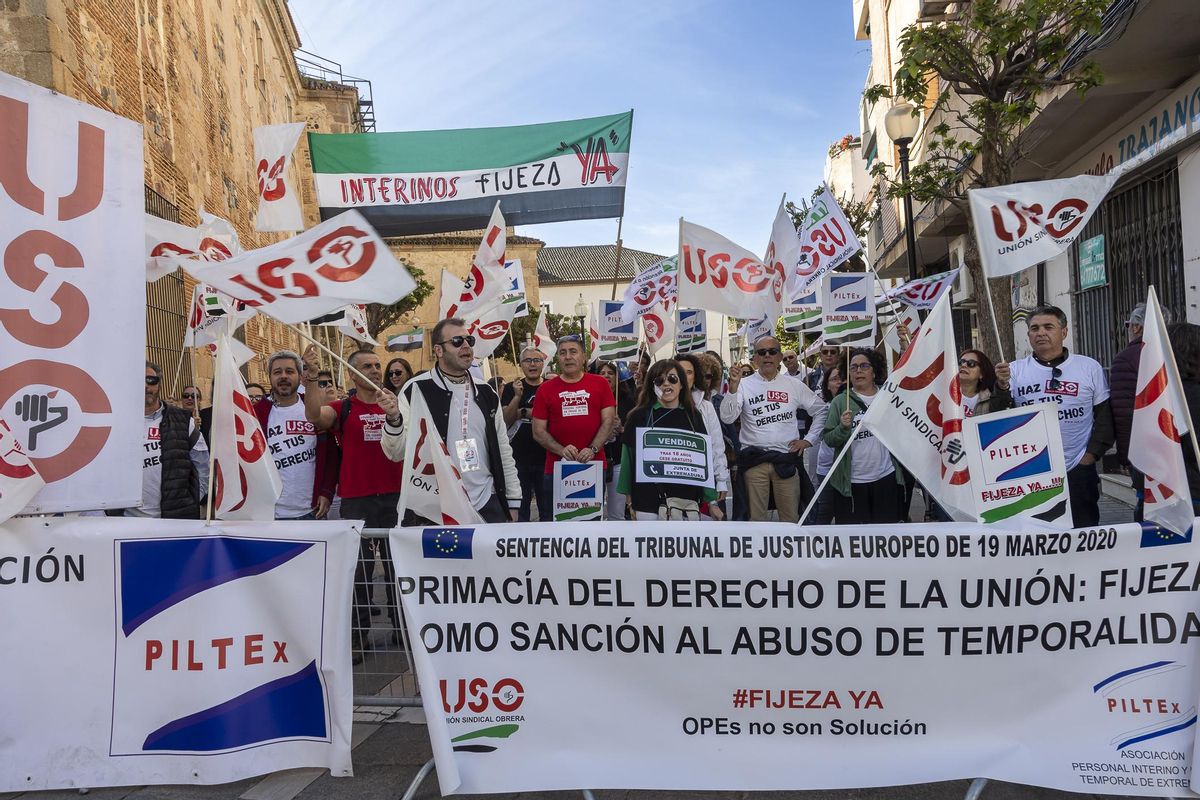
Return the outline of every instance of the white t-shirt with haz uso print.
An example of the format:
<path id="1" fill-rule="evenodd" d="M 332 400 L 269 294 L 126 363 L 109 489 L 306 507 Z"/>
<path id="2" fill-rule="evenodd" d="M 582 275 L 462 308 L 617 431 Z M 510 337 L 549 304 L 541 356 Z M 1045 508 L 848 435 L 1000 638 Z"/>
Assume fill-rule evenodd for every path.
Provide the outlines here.
<path id="1" fill-rule="evenodd" d="M 720 410 L 721 421 L 729 424 L 741 419 L 740 442 L 742 447 L 754 446 L 782 452 L 788 451 L 788 444 L 798 438 L 796 412 L 803 408 L 814 420 L 822 414 L 825 404 L 802 380 L 783 373 L 768 381 L 757 372 L 740 381 L 736 395 L 723 401 Z M 810 444 L 818 440 L 820 431 L 810 430 L 805 438 Z"/>
<path id="2" fill-rule="evenodd" d="M 1058 403 L 1058 417 L 1067 470 L 1077 466 L 1085 451 L 1092 432 L 1094 415 L 1093 407 L 1109 398 L 1109 389 L 1103 369 L 1099 363 L 1088 357 L 1071 353 L 1058 367 L 1059 373 L 1057 386 L 1053 386 L 1053 369 L 1038 363 L 1032 356 L 1014 361 L 1011 365 L 1011 389 L 1014 406 L 1027 406 L 1042 402 Z"/>
<path id="3" fill-rule="evenodd" d="M 295 519 L 306 515 L 313 511 L 313 493 L 315 476 L 317 432 L 313 424 L 305 416 L 304 404 L 302 400 L 285 407 L 273 405 L 269 411 L 266 441 L 282 482 L 282 490 L 275 507 L 275 518 L 280 519 Z"/>

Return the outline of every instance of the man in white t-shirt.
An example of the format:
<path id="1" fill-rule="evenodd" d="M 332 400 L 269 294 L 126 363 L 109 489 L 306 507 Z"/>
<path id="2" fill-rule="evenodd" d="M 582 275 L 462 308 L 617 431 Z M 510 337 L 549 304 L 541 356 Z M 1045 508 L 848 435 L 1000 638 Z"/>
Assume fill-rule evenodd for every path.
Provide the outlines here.
<path id="1" fill-rule="evenodd" d="M 126 516 L 178 519 L 200 519 L 207 489 L 209 452 L 191 413 L 163 403 L 161 399 L 162 368 L 147 360 L 145 372 L 145 428 L 142 500 L 140 507 L 124 510 Z"/>
<path id="2" fill-rule="evenodd" d="M 723 423 L 730 424 L 740 420 L 738 464 L 746 486 L 750 519 L 756 521 L 768 520 L 769 499 L 773 492 L 780 521 L 798 522 L 801 497 L 801 453 L 813 444 L 820 432 L 811 430 L 804 439 L 798 436 L 797 411 L 804 410 L 814 419 L 823 413 L 824 403 L 802 380 L 780 372 L 782 358 L 779 343 L 773 336 L 763 336 L 754 342 L 758 371 L 741 380 L 731 369 L 728 394 L 722 402 L 719 414 Z"/>
<path id="3" fill-rule="evenodd" d="M 274 353 L 268 360 L 268 373 L 271 385 L 271 395 L 255 404 L 255 412 L 264 431 L 268 447 L 281 479 L 282 490 L 275 507 L 275 519 L 282 520 L 324 519 L 329 509 L 336 480 L 336 473 L 327 457 L 326 434 L 319 433 L 306 417 L 305 406 L 298 391 L 303 368 L 300 356 L 287 350 Z"/>
<path id="4" fill-rule="evenodd" d="M 1097 463 L 1115 440 L 1108 385 L 1103 368 L 1093 359 L 1069 352 L 1064 346 L 1067 330 L 1066 314 L 1056 306 L 1039 306 L 1030 313 L 1028 336 L 1034 354 L 1011 363 L 1011 389 L 1014 406 L 1027 406 L 1041 402 L 1058 403 L 1058 416 L 1066 465 L 1073 520 L 1077 528 L 1099 524 L 1099 477 Z"/>

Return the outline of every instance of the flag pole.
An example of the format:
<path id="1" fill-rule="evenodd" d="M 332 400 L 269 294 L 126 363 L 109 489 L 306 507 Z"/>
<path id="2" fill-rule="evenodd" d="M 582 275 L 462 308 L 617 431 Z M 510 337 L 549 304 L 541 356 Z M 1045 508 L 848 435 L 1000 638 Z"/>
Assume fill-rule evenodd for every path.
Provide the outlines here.
<path id="1" fill-rule="evenodd" d="M 508 336 L 514 360 L 519 372 L 520 368 L 520 360 L 515 345 L 515 341 L 512 332 L 511 323 L 508 330 Z"/>
<path id="2" fill-rule="evenodd" d="M 186 345 L 182 345 L 180 355 L 175 373 L 175 376 L 173 390 L 170 396 L 174 397 L 178 396 L 182 367 L 184 356 L 188 349 Z"/>
<path id="3" fill-rule="evenodd" d="M 830 469 L 815 492 L 808 505 L 800 516 L 797 523 L 799 525 L 803 525 L 809 514 L 818 501 L 821 494 L 831 479 L 834 472 L 844 457 L 849 451 L 858 425 L 857 423 L 851 428 L 850 437 L 842 448 L 838 453 Z"/>
<path id="4" fill-rule="evenodd" d="M 210 526 L 213 521 L 213 489 L 216 478 L 216 474 L 214 470 L 215 461 L 214 456 L 214 448 L 210 446 L 208 450 L 209 470 L 207 490 L 205 525 Z M 213 383 L 212 391 L 215 415 L 215 401 L 221 388 L 218 381 L 220 371 L 219 364 L 214 364 Z M 225 336 L 223 331 L 217 343 L 218 356 L 222 354 L 221 350 Z"/>
<path id="5" fill-rule="evenodd" d="M 347 362 L 344 358 L 334 352 L 316 339 L 302 331 L 297 325 L 293 324 L 284 323 L 286 327 L 292 330 L 296 333 L 304 340 L 308 341 L 323 351 L 336 361 L 371 387 L 376 391 L 382 391 L 381 387 Z"/>
<path id="6" fill-rule="evenodd" d="M 616 264 L 614 268 L 614 273 L 610 301 L 615 301 L 617 288 L 618 279 L 623 247 L 622 236 L 623 214 L 618 220 L 618 227 L 616 243 Z"/>
<path id="7" fill-rule="evenodd" d="M 1008 360 L 1004 357 L 1002 340 L 998 326 L 998 322 L 997 315 L 995 310 L 990 282 L 991 279 L 985 275 L 984 279 L 985 289 L 985 294 L 987 298 L 995 336 L 996 336 L 997 347 L 1001 362 L 1005 362 Z"/>

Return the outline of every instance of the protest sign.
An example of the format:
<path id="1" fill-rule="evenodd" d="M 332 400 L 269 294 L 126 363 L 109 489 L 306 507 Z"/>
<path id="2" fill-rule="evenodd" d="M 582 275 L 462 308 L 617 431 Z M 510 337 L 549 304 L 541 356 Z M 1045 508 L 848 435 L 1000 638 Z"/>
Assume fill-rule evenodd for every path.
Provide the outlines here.
<path id="1" fill-rule="evenodd" d="M 861 250 L 862 246 L 838 202 L 827 186 L 815 198 L 812 206 L 806 209 L 799 230 L 801 254 L 793 276 L 789 275 L 789 293 L 796 296 L 806 293 L 819 284 L 827 274 L 851 258 Z"/>
<path id="2" fill-rule="evenodd" d="M 320 224 L 294 237 L 270 246 L 250 251 L 218 263 L 199 262 L 183 259 L 178 262 L 190 275 L 284 323 L 302 322 L 354 303 L 394 303 L 415 289 L 415 282 L 386 245 L 355 210 Z"/>
<path id="3" fill-rule="evenodd" d="M 623 213 L 633 113 L 551 123 L 494 128 L 356 134 L 308 134 L 321 218 L 328 219 L 348 208 L 357 208 L 384 237 L 482 229 L 499 197 L 510 225 L 615 217 Z"/>
<path id="4" fill-rule="evenodd" d="M 978 522 L 992 523 L 1018 516 L 1031 518 L 1068 527 L 1072 521 L 1065 463 L 1058 422 L 1058 409 L 1055 403 L 1042 403 L 966 419 L 962 424 L 962 438 L 971 478 L 969 487 L 974 499 Z"/>
<path id="5" fill-rule="evenodd" d="M 586 464 L 559 460 L 554 463 L 553 472 L 553 521 L 577 521 L 597 520 L 602 519 L 604 488 L 603 464 L 597 460 Z"/>
<path id="6" fill-rule="evenodd" d="M 625 323 L 622 319 L 622 303 L 614 301 L 600 301 L 598 349 L 597 355 L 601 359 L 611 361 L 630 361 L 637 357 L 639 340 L 636 319 Z"/>
<path id="7" fill-rule="evenodd" d="M 744 338 L 747 344 L 747 350 L 752 349 L 755 342 L 762 337 L 774 335 L 774 319 L 760 318 L 746 321 L 737 331 L 737 335 Z"/>
<path id="8" fill-rule="evenodd" d="M 706 350 L 707 346 L 706 315 L 704 309 L 694 309 L 678 308 L 675 352 L 683 354 Z"/>
<path id="9" fill-rule="evenodd" d="M 144 394 L 145 292 L 141 250 L 144 200 L 142 128 L 130 120 L 4 74 L 0 76 L 0 249 L 4 276 L 0 314 L 0 413 L 46 483 L 25 508 L 23 513 L 47 513 L 136 506 L 140 503 Z"/>
<path id="10" fill-rule="evenodd" d="M 6 692 L 0 730 L 5 755 L 0 760 L 0 792 L 153 784 L 218 784 L 297 767 L 328 768 L 334 776 L 350 776 L 351 699 L 349 605 L 359 541 L 356 522 L 233 523 L 101 517 L 97 518 L 11 520 L 0 527 L 0 576 L 9 602 L 37 613 L 0 615 L 0 637 L 21 647 L 6 647 L 0 661 L 13 689 Z"/>
<path id="11" fill-rule="evenodd" d="M 528 304 L 525 291 L 525 285 L 521 259 L 504 262 L 504 270 L 507 281 L 507 288 L 501 297 L 501 302 L 517 304 L 513 319 L 528 316 Z"/>
<path id="12" fill-rule="evenodd" d="M 678 303 L 736 317 L 776 318 L 782 306 L 785 280 L 783 268 L 779 263 L 765 264 L 755 255 L 710 229 L 685 221 L 680 218 L 680 256 L 682 264 L 678 274 Z"/>
<path id="13" fill-rule="evenodd" d="M 257 179 L 259 205 L 254 229 L 261 231 L 288 232 L 303 230 L 304 226 L 297 189 L 288 178 L 293 152 L 298 141 L 305 128 L 304 122 L 257 126 L 253 131 L 255 171 Z"/>
<path id="14" fill-rule="evenodd" d="M 637 479 L 644 482 L 659 483 L 669 483 L 711 488 L 715 487 L 712 463 L 711 443 L 706 435 L 687 431 L 650 427 L 635 430 Z"/>
<path id="15" fill-rule="evenodd" d="M 1102 176 L 1082 175 L 1071 178 L 1013 184 L 1005 186 L 968 190 L 968 197 L 974 229 L 984 274 L 992 278 L 1006 276 L 1051 259 L 1065 251 L 1084 230 L 1089 220 L 1118 178 L 1119 172 Z"/>
<path id="16" fill-rule="evenodd" d="M 853 274 L 829 274 L 824 277 L 822 290 L 824 300 L 822 320 L 822 331 L 827 344 L 839 346 L 873 346 L 875 342 L 876 322 L 876 309 L 874 291 L 874 277 L 872 273 L 857 273 Z"/>
<path id="17" fill-rule="evenodd" d="M 670 312 L 674 309 L 677 296 L 677 256 L 672 256 L 656 261 L 636 276 L 624 292 L 622 308 L 622 320 L 626 322 L 631 321 L 655 309 L 664 312 Z"/>
<path id="18" fill-rule="evenodd" d="M 811 527 L 771 523 L 728 523 L 709 527 L 672 522 L 602 523 L 549 532 L 539 524 L 478 526 L 459 533 L 470 542 L 449 558 L 423 552 L 420 537 L 394 531 L 390 540 L 405 614 L 410 623 L 425 712 L 442 794 L 565 790 L 583 787 L 725 791 L 844 789 L 984 777 L 1063 790 L 1124 795 L 1177 796 L 1189 788 L 1194 749 L 1200 629 L 1193 593 L 1200 584 L 1200 545 L 1185 537 L 1147 538 L 1137 524 L 1029 531 L 970 523 Z"/>
<path id="19" fill-rule="evenodd" d="M 794 296 L 789 303 L 784 306 L 782 319 L 784 330 L 806 333 L 820 332 L 823 314 L 820 291 L 822 287 L 818 285 L 805 294 Z"/>

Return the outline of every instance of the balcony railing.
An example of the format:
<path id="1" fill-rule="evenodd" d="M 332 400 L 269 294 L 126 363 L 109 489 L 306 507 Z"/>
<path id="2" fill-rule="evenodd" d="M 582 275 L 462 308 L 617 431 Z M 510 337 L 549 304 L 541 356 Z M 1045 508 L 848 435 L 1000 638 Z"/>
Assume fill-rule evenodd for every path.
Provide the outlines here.
<path id="1" fill-rule="evenodd" d="M 357 90 L 357 104 L 354 124 L 357 132 L 375 132 L 376 124 L 371 81 L 347 75 L 343 72 L 341 64 L 306 51 L 298 49 L 294 54 L 297 69 L 303 78 L 322 86 L 319 88 L 334 88 L 341 87 Z"/>

